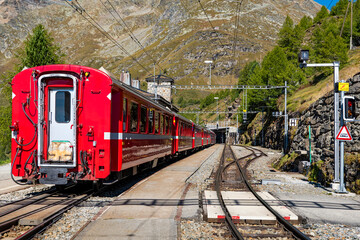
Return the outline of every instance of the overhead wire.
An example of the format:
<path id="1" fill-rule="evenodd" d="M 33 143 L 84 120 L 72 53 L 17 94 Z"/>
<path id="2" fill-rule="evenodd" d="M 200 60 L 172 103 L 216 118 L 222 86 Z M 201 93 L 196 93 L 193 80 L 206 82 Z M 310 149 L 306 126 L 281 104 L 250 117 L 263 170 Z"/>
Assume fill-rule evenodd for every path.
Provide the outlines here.
<path id="1" fill-rule="evenodd" d="M 328 10 L 331 5 L 333 1 L 334 0 L 331 0 L 327 8 L 328 8 Z"/>
<path id="2" fill-rule="evenodd" d="M 147 68 L 145 67 L 133 56 L 115 39 L 96 21 L 91 17 L 83 7 L 79 4 L 77 0 L 73 1 L 71 3 L 66 0 L 62 0 L 64 1 L 77 12 L 86 20 L 93 26 L 103 35 L 112 42 L 119 48 L 120 48 L 122 52 L 126 54 L 132 59 L 142 68 L 148 73 L 151 74 Z M 84 12 L 86 15 L 85 17 L 83 14 Z M 76 5 L 75 3 L 76 1 Z"/>
<path id="3" fill-rule="evenodd" d="M 235 22 L 234 35 L 233 52 L 234 58 L 235 58 L 237 42 L 237 32 L 239 31 L 237 31 L 240 24 L 240 15 L 241 7 L 243 0 L 241 0 L 241 1 L 237 3 L 236 11 Z"/>
<path id="4" fill-rule="evenodd" d="M 105 8 L 112 16 L 116 21 L 128 31 L 129 35 L 129 36 L 142 50 L 153 62 L 155 64 L 164 72 L 164 71 L 154 58 L 150 55 L 148 53 L 145 49 L 145 48 L 138 39 L 135 35 L 131 30 L 124 20 L 115 8 L 113 4 L 109 1 L 111 0 L 106 0 L 118 17 L 119 18 L 116 18 L 110 9 L 109 10 L 103 1 L 104 0 L 100 0 L 100 1 Z M 119 20 L 120 18 L 121 22 Z"/>
<path id="5" fill-rule="evenodd" d="M 207 14 L 204 7 L 203 6 L 200 0 L 198 0 L 199 3 L 201 8 L 206 16 L 207 19 L 210 24 L 210 25 L 215 32 L 219 38 L 219 41 L 223 48 L 224 45 L 221 40 L 219 36 L 218 32 L 215 28 L 211 21 L 210 20 L 210 19 Z"/>
<path id="6" fill-rule="evenodd" d="M 346 21 L 347 16 L 349 7 L 350 6 L 350 2 L 349 0 L 347 7 L 344 19 L 343 20 L 342 29 L 341 27 L 340 37 L 342 37 L 343 29 L 344 29 L 344 25 Z"/>

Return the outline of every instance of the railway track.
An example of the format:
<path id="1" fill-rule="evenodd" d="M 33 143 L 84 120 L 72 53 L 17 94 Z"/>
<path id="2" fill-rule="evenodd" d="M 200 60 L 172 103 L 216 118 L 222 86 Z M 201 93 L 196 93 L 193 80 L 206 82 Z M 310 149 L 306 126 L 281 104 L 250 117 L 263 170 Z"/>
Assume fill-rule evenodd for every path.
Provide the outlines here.
<path id="1" fill-rule="evenodd" d="M 251 152 L 238 160 L 235 156 L 233 151 L 230 146 L 226 145 L 224 148 L 219 167 L 216 173 L 215 184 L 215 188 L 220 204 L 225 216 L 225 221 L 232 236 L 236 239 L 262 239 L 266 238 L 277 239 L 277 238 L 284 239 L 304 239 L 309 240 L 310 238 L 295 227 L 286 220 L 278 213 L 265 201 L 260 197 L 250 184 L 246 173 L 246 169 L 249 164 L 256 159 L 262 156 L 266 156 L 266 154 L 259 150 L 249 147 L 243 147 Z M 238 224 L 234 223 L 234 219 L 231 215 L 220 192 L 225 190 L 249 191 L 254 195 L 261 205 L 267 208 L 276 218 L 276 224 L 270 225 L 264 225 Z"/>
<path id="2" fill-rule="evenodd" d="M 93 195 L 98 193 L 91 189 L 80 190 L 75 187 L 71 187 L 64 192 L 60 192 L 55 190 L 45 192 L 42 194 L 7 204 L 0 207 L 0 238 L 13 239 L 30 239 L 47 228 L 60 219 L 63 214 L 70 209 L 75 206 L 86 200 Z"/>

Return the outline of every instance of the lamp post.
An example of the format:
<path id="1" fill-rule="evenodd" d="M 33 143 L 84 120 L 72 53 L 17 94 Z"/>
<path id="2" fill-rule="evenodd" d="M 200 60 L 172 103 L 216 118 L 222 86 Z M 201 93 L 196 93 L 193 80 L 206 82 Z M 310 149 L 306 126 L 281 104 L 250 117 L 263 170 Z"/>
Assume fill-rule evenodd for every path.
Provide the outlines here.
<path id="1" fill-rule="evenodd" d="M 210 84 L 208 85 L 211 85 L 211 68 L 213 61 L 211 60 L 208 60 L 204 61 L 204 63 L 209 64 L 210 73 L 209 74 Z"/>
<path id="2" fill-rule="evenodd" d="M 215 97 L 213 98 L 217 100 L 217 115 L 218 115 L 217 120 L 217 124 L 219 127 L 219 109 L 218 104 L 219 100 L 218 102 L 219 98 L 220 97 Z"/>

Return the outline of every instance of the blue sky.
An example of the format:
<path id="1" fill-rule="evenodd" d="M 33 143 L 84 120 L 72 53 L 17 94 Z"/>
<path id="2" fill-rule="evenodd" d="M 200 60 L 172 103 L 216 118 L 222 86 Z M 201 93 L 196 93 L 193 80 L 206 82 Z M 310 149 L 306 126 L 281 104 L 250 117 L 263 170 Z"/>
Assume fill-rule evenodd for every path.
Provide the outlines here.
<path id="1" fill-rule="evenodd" d="M 322 5 L 326 6 L 327 8 L 328 6 L 330 11 L 331 7 L 335 5 L 338 1 L 339 0 L 314 0 L 317 2 Z M 329 7 L 330 2 L 331 4 Z"/>

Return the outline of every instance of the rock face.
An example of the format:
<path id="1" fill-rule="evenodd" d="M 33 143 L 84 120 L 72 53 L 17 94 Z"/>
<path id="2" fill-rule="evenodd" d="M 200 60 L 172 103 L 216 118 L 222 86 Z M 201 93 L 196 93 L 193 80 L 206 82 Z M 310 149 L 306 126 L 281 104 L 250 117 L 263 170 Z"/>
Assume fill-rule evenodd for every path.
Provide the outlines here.
<path id="1" fill-rule="evenodd" d="M 277 33 L 287 15 L 291 16 L 297 23 L 303 15 L 314 16 L 321 6 L 311 0 L 250 0 L 243 3 L 240 15 L 240 21 L 236 41 L 234 37 L 234 30 L 236 2 L 221 0 L 214 1 L 206 0 L 201 1 L 212 23 L 218 30 L 214 31 L 210 26 L 205 15 L 197 1 L 192 0 L 184 1 L 160 0 L 111 0 L 67 1 L 73 3 L 79 2 L 85 11 L 82 17 L 63 0 L 0 0 L 0 68 L 0 72 L 6 71 L 11 66 L 11 59 L 14 55 L 16 49 L 20 47 L 28 33 L 39 23 L 45 25 L 66 55 L 65 63 L 80 64 L 98 68 L 102 66 L 118 75 L 123 70 L 129 70 L 135 78 L 143 79 L 152 73 L 152 66 L 154 61 L 160 65 L 162 69 L 157 66 L 157 71 L 166 69 L 169 74 L 176 80 L 183 79 L 188 82 L 199 83 L 199 76 L 208 76 L 208 68 L 203 62 L 210 59 L 214 61 L 212 73 L 218 82 L 229 76 L 235 81 L 234 77 L 240 68 L 248 61 L 259 60 L 270 50 L 277 40 Z M 90 16 L 145 67 L 140 67 L 135 60 L 109 40 L 84 19 Z M 143 46 L 134 42 L 128 28 Z M 236 44 L 235 56 L 233 49 Z M 143 51 L 142 47 L 146 50 L 147 54 Z"/>
<path id="2" fill-rule="evenodd" d="M 299 118 L 298 128 L 290 128 L 289 133 L 290 144 L 289 147 L 290 152 L 309 151 L 309 125 L 311 128 L 311 141 L 312 161 L 319 163 L 322 177 L 320 181 L 324 183 L 330 183 L 334 177 L 334 92 L 332 91 L 312 104 L 307 110 L 302 113 L 289 114 L 289 118 Z M 353 142 L 345 142 L 345 172 L 346 186 L 355 191 L 360 191 L 360 185 L 360 124 L 356 122 L 346 124 L 353 138 Z M 283 139 L 283 119 L 278 119 L 267 130 L 265 143 L 267 147 L 278 149 L 282 149 Z M 360 73 L 347 80 L 350 84 L 350 90 L 346 95 L 354 96 L 357 102 L 357 110 L 360 106 Z M 359 121 L 360 116 L 356 117 Z"/>
<path id="3" fill-rule="evenodd" d="M 330 182 L 334 177 L 334 97 L 334 93 L 330 92 L 309 107 L 301 116 L 299 126 L 294 136 L 290 151 L 297 150 L 309 150 L 308 140 L 303 140 L 308 138 L 308 126 L 311 126 L 312 146 L 312 156 L 315 161 L 321 161 L 325 163 L 322 166 L 325 177 L 324 181 Z M 354 141 L 350 142 L 345 142 L 345 175 L 347 188 L 360 189 L 360 184 L 356 187 L 356 180 L 360 179 L 360 162 L 357 155 L 360 153 L 359 137 L 360 129 L 360 125 L 356 122 L 346 123 Z M 359 73 L 346 81 L 350 83 L 350 91 L 346 95 L 355 96 L 356 100 L 360 101 L 360 73 Z M 360 103 L 357 101 L 357 110 L 360 106 Z"/>

